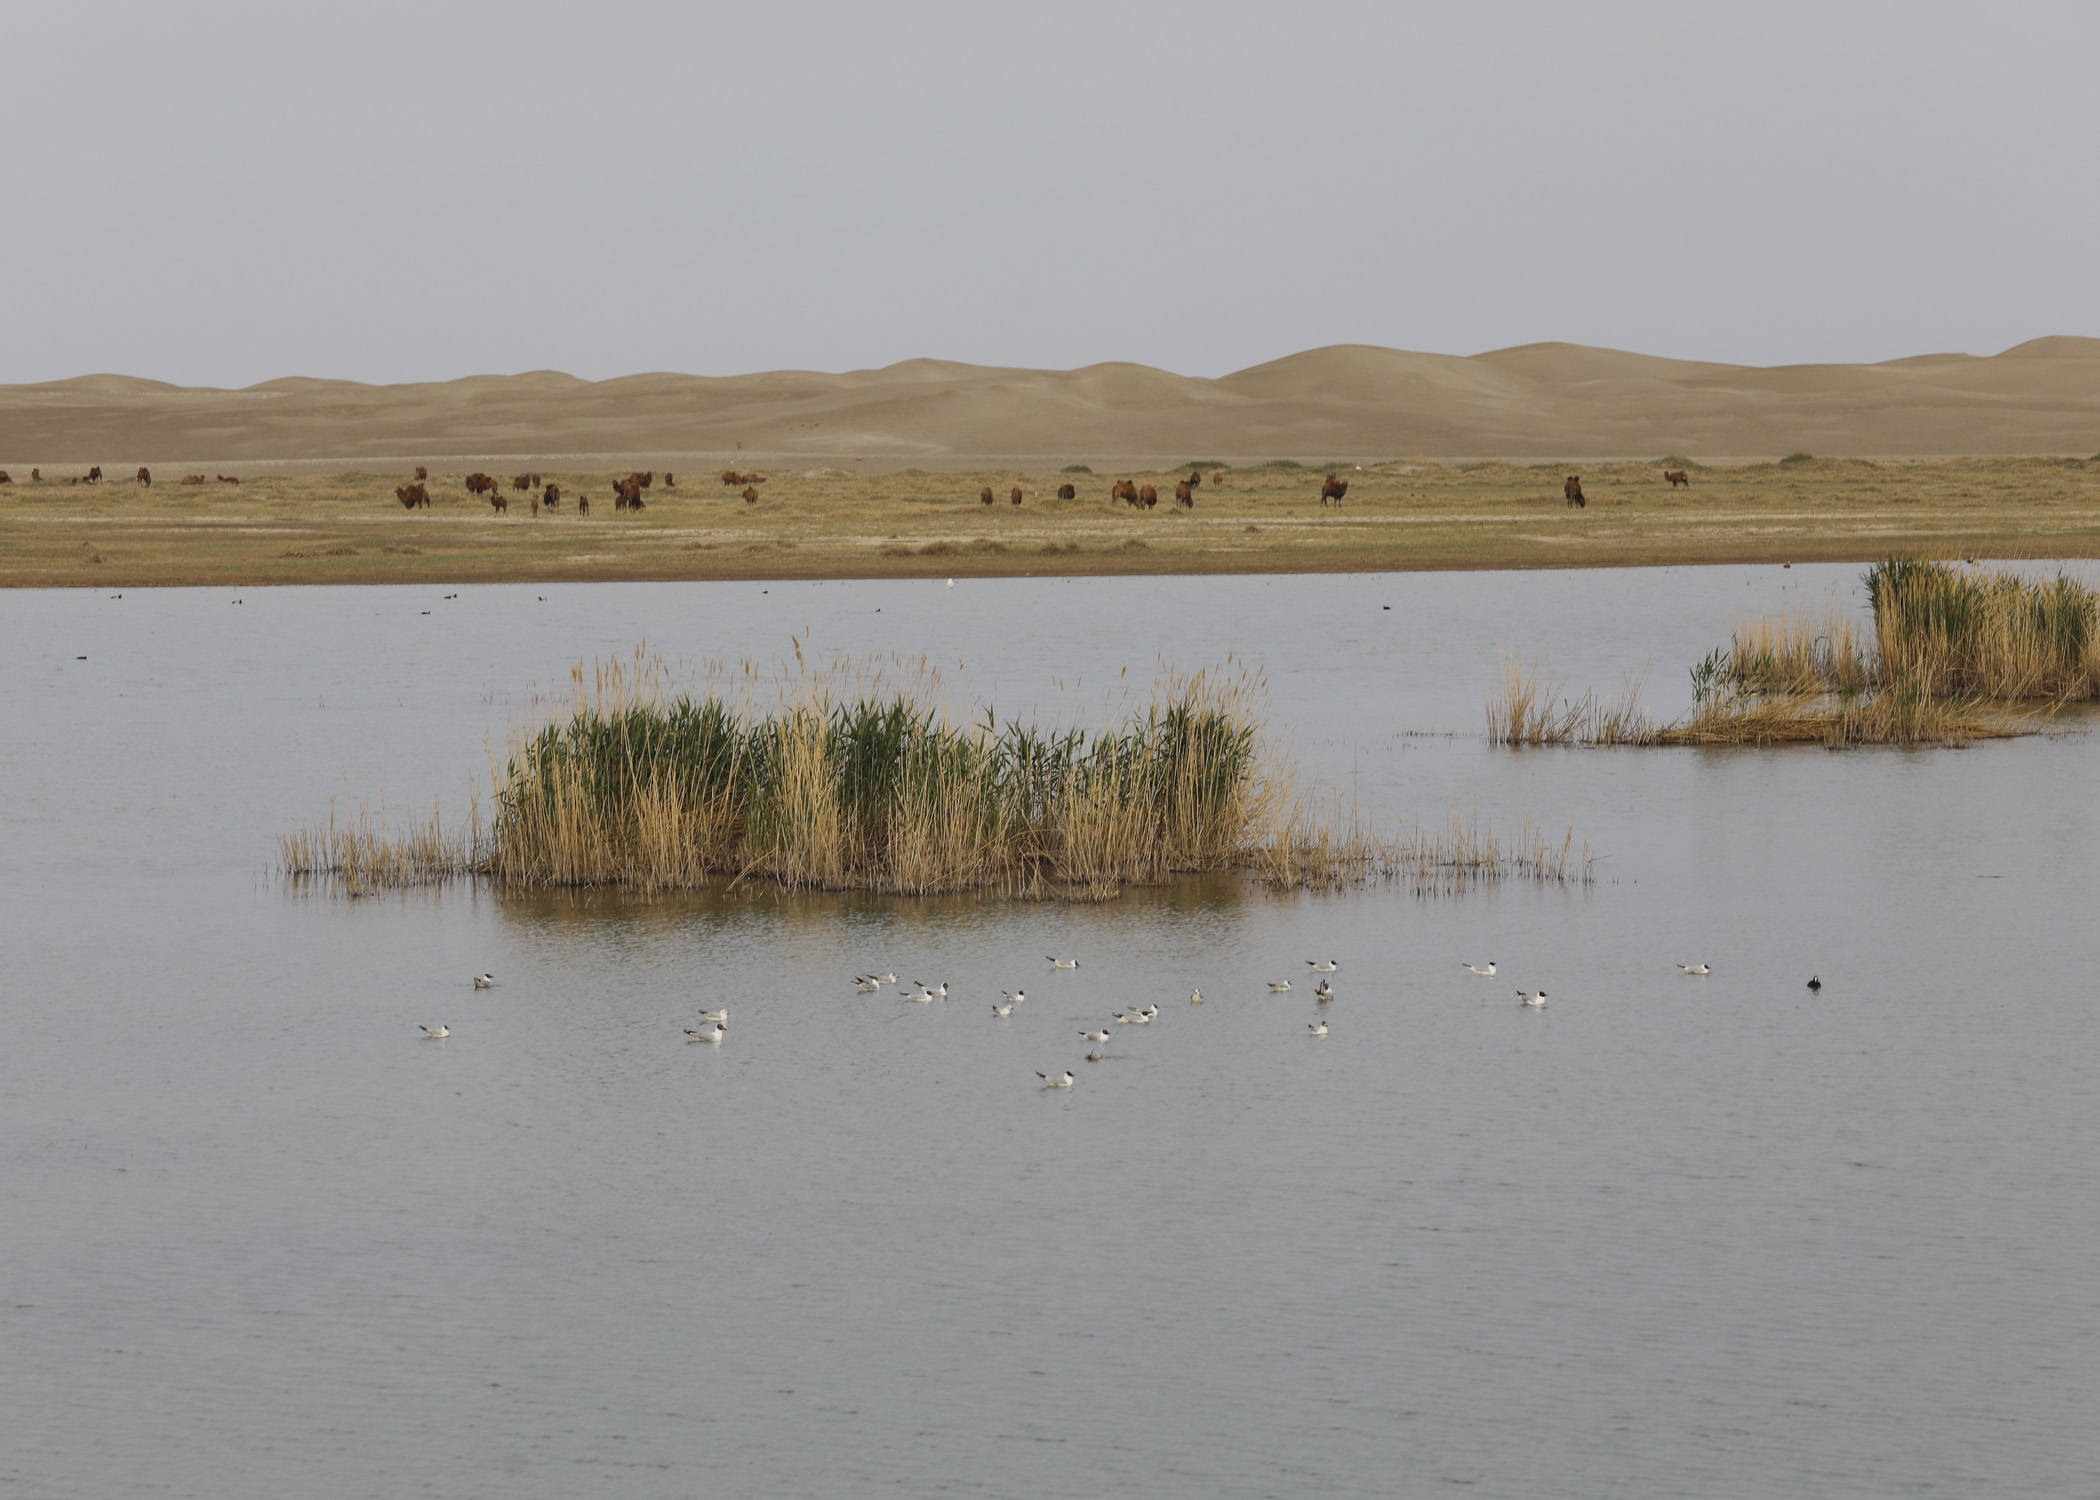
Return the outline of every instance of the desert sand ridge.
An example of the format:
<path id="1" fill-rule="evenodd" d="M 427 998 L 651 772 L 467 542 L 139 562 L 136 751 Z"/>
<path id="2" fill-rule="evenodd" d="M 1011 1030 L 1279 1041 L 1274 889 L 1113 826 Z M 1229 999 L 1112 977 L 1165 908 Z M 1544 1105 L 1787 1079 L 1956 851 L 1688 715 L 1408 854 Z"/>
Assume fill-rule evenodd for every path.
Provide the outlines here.
<path id="1" fill-rule="evenodd" d="M 111 373 L 0 388 L 0 466 L 271 463 L 384 464 L 497 456 L 550 459 L 564 455 L 765 456 L 944 468 L 1001 456 L 1084 459 L 1366 459 L 1398 456 L 1552 458 L 1776 456 L 1794 451 L 1883 457 L 2012 454 L 2089 454 L 2100 449 L 2100 339 L 2046 336 L 1987 357 L 1933 353 L 1872 364 L 1757 367 L 1672 359 L 1563 343 L 1537 343 L 1461 357 L 1351 344 L 1308 350 L 1212 379 L 1119 361 L 1059 372 L 920 359 L 846 373 L 788 370 L 722 377 L 653 372 L 594 382 L 552 370 L 390 386 L 291 376 L 240 389 L 190 388 Z"/>

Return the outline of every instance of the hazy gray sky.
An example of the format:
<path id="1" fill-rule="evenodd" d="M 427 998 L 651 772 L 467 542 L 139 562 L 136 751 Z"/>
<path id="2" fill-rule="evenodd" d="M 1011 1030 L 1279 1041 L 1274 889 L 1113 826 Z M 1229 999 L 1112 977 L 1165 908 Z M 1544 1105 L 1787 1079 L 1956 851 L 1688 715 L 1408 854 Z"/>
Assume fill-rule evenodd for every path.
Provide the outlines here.
<path id="1" fill-rule="evenodd" d="M 1877 359 L 1952 348 L 1985 354 L 2041 333 L 2099 333 L 2100 4 L 1906 1 L 1712 4 L 1481 0 L 1433 4 L 960 4 L 414 3 L 311 4 L 288 0 L 11 0 L 0 12 L 5 81 L 0 382 L 108 371 L 233 386 L 291 373 L 389 382 L 552 367 L 593 378 L 658 369 L 720 374 L 786 367 L 850 370 L 920 356 L 1053 368 L 1124 359 L 1212 375 L 1319 344 L 1355 341 L 1462 354 L 1549 338 L 1748 363 Z"/>

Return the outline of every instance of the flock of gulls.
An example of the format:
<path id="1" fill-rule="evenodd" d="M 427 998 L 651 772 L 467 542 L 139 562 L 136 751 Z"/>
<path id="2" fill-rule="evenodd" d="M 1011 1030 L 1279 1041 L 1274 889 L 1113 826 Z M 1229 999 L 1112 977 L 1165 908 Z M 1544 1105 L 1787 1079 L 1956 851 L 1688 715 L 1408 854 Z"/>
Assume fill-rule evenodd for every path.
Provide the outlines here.
<path id="1" fill-rule="evenodd" d="M 727 1037 L 729 1009 L 725 1006 L 697 1012 L 703 1026 L 684 1028 L 689 1042 L 721 1047 Z M 1336 997 L 1330 977 L 1341 969 L 1339 960 L 1304 960 L 1309 970 L 1320 976 L 1311 995 L 1323 1007 Z M 898 991 L 902 1001 L 925 1004 L 946 1000 L 950 994 L 947 981 L 932 987 L 915 980 L 909 988 Z M 897 973 L 890 972 L 854 976 L 855 993 L 876 994 L 900 983 Z M 1111 1014 L 1115 1025 L 1150 1025 L 1161 1012 L 1157 1003 Z M 1091 1047 L 1085 1061 L 1098 1064 L 1113 1034 L 1107 1025 L 1079 1034 Z M 994 1020 L 1009 1020 L 1028 997 L 1018 988 L 990 1006 Z M 1076 1075 L 1068 1069 L 1056 1074 L 1037 1071 L 1035 1075 L 1045 1088 L 1068 1089 L 1076 1084 Z M 1522 1008 L 1544 1009 L 1549 1001 L 1546 990 L 1514 991 Z M 1462 962 L 1461 967 L 1472 977 L 1493 978 L 1498 976 L 1498 962 L 1490 958 L 1485 964 Z M 451 1036 L 449 1024 L 419 1027 L 425 1039 L 443 1041 Z M 1714 972 L 1708 962 L 1676 965 L 1685 976 L 1704 977 Z M 1308 1025 L 1308 1036 L 1322 1039 L 1330 1034 L 1325 1012 Z M 1080 959 L 1045 956 L 1054 970 L 1078 970 Z M 1293 983 L 1289 979 L 1267 982 L 1270 995 L 1294 994 Z M 471 979 L 475 990 L 489 989 L 497 983 L 492 973 L 482 972 Z M 1199 987 L 1189 995 L 1189 1005 L 1203 1005 L 1204 995 Z M 1823 989 L 1819 976 L 1812 975 L 1805 986 L 1814 993 Z"/>

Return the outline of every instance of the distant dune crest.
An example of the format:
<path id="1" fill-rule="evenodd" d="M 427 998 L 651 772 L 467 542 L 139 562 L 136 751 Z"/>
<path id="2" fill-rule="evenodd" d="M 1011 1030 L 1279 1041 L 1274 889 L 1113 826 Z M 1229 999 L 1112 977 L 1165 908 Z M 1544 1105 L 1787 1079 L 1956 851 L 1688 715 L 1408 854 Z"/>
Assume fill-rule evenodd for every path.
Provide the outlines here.
<path id="1" fill-rule="evenodd" d="M 986 367 L 925 358 L 849 373 L 780 371 L 719 378 L 648 372 L 595 383 L 553 370 L 388 386 L 290 376 L 240 390 L 189 388 L 109 373 L 0 389 L 0 462 L 392 461 L 494 455 L 755 453 L 934 465 L 996 456 L 1256 460 L 1266 458 L 1760 456 L 1797 451 L 1878 456 L 2100 452 L 2100 339 L 2052 335 L 1988 356 L 1927 354 L 1869 365 L 1732 366 L 1549 342 L 1456 357 L 1353 344 L 1308 350 L 1210 380 L 1116 361 L 1065 371 Z"/>

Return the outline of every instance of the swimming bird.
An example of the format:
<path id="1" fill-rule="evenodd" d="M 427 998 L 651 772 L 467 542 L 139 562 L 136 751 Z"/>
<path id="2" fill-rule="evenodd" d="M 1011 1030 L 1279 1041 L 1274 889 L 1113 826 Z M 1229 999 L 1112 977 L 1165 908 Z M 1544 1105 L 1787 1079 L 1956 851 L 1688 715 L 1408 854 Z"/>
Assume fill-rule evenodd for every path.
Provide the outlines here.
<path id="1" fill-rule="evenodd" d="M 1016 1004 L 1025 1003 L 1026 997 L 1023 991 L 1017 990 L 1008 997 L 1012 1003 Z"/>
<path id="2" fill-rule="evenodd" d="M 1189 1003 L 1192 1005 L 1201 1005 L 1203 1002 L 1203 996 L 1199 987 L 1192 992 Z"/>
<path id="3" fill-rule="evenodd" d="M 1323 1019 L 1313 1023 L 1309 1023 L 1309 1035 L 1316 1037 L 1326 1037 L 1329 1033 L 1328 1023 Z"/>
<path id="4" fill-rule="evenodd" d="M 871 976 L 863 976 L 856 979 L 855 988 L 858 993 L 874 993 L 880 990 L 881 984 Z"/>
<path id="5" fill-rule="evenodd" d="M 883 974 L 866 976 L 875 981 L 879 985 L 893 985 L 898 983 L 898 977 L 894 970 Z"/>
<path id="6" fill-rule="evenodd" d="M 720 1045 L 726 1035 L 726 1025 L 718 1021 L 713 1027 L 699 1030 L 688 1028 L 684 1031 L 691 1041 Z"/>
<path id="7" fill-rule="evenodd" d="M 1546 991 L 1541 990 L 1532 995 L 1520 990 L 1516 992 L 1522 1005 L 1534 1008 L 1544 1008 L 1547 1003 Z"/>
<path id="8" fill-rule="evenodd" d="M 1335 993 L 1330 983 L 1323 979 L 1314 992 L 1316 1000 L 1323 1002 L 1332 1001 Z"/>
<path id="9" fill-rule="evenodd" d="M 1339 967 L 1338 961 L 1330 959 L 1323 961 L 1307 960 L 1306 962 L 1314 972 L 1326 974 L 1337 971 Z"/>
<path id="10" fill-rule="evenodd" d="M 953 578 L 949 578 L 946 582 L 946 588 L 951 591 L 955 586 L 955 582 Z"/>
<path id="11" fill-rule="evenodd" d="M 1822 983 L 1818 976 L 1812 975 L 1806 986 L 1809 990 L 1819 992 L 1822 987 Z"/>
<path id="12" fill-rule="evenodd" d="M 426 1038 L 442 1040 L 450 1036 L 449 1026 L 442 1023 L 436 1027 L 424 1026 L 420 1028 L 424 1033 Z"/>
<path id="13" fill-rule="evenodd" d="M 1711 972 L 1708 964 L 1702 962 L 1694 965 L 1687 965 L 1681 964 L 1677 966 L 1686 974 L 1702 976 L 1707 975 Z"/>
<path id="14" fill-rule="evenodd" d="M 915 990 L 906 992 L 901 996 L 905 1000 L 916 1003 L 929 1003 L 938 997 L 920 982 Z"/>
<path id="15" fill-rule="evenodd" d="M 945 981 L 929 991 L 922 981 L 915 981 L 921 991 L 925 992 L 932 998 L 947 999 L 949 985 Z"/>
<path id="16" fill-rule="evenodd" d="M 1268 988 L 1271 993 L 1279 994 L 1289 992 L 1292 987 L 1289 980 L 1278 982 L 1268 982 Z"/>
<path id="17" fill-rule="evenodd" d="M 1048 1075 L 1038 1071 L 1037 1075 L 1047 1087 L 1068 1089 L 1074 1086 L 1075 1076 L 1068 1070 L 1059 1075 Z"/>
<path id="18" fill-rule="evenodd" d="M 1046 956 L 1046 961 L 1050 962 L 1056 969 L 1075 969 L 1080 966 L 1080 961 L 1076 959 L 1059 959 L 1053 956 Z"/>
<path id="19" fill-rule="evenodd" d="M 994 1004 L 991 1009 L 996 1018 L 1010 1018 L 1013 1012 L 1013 1006 L 1010 1002 L 1004 1005 Z"/>
<path id="20" fill-rule="evenodd" d="M 493 986 L 495 982 L 492 973 L 483 973 L 474 977 L 473 986 L 477 989 L 485 989 Z"/>
<path id="21" fill-rule="evenodd" d="M 1155 1004 L 1150 1004 L 1140 1009 L 1136 1012 L 1148 1021 L 1155 1018 L 1159 1013 L 1159 1006 Z"/>
<path id="22" fill-rule="evenodd" d="M 698 1014 L 701 1020 L 719 1023 L 726 1023 L 728 1010 L 726 1006 L 715 1010 L 700 1010 Z"/>
<path id="23" fill-rule="evenodd" d="M 1129 1013 L 1114 1013 L 1114 1019 L 1120 1024 L 1149 1024 L 1152 1019 L 1151 1016 L 1140 1011 Z"/>
<path id="24" fill-rule="evenodd" d="M 1478 977 L 1494 977 L 1497 971 L 1497 962 L 1491 959 L 1485 966 L 1476 965 L 1468 962 L 1462 962 L 1462 966 L 1471 974 Z"/>
<path id="25" fill-rule="evenodd" d="M 1105 1043 L 1110 1040 L 1110 1032 L 1104 1028 L 1097 1031 L 1081 1034 L 1083 1038 L 1095 1043 Z"/>
<path id="26" fill-rule="evenodd" d="M 1086 1054 L 1086 1060 L 1090 1062 L 1098 1062 L 1102 1060 L 1102 1053 L 1098 1047 Z"/>

